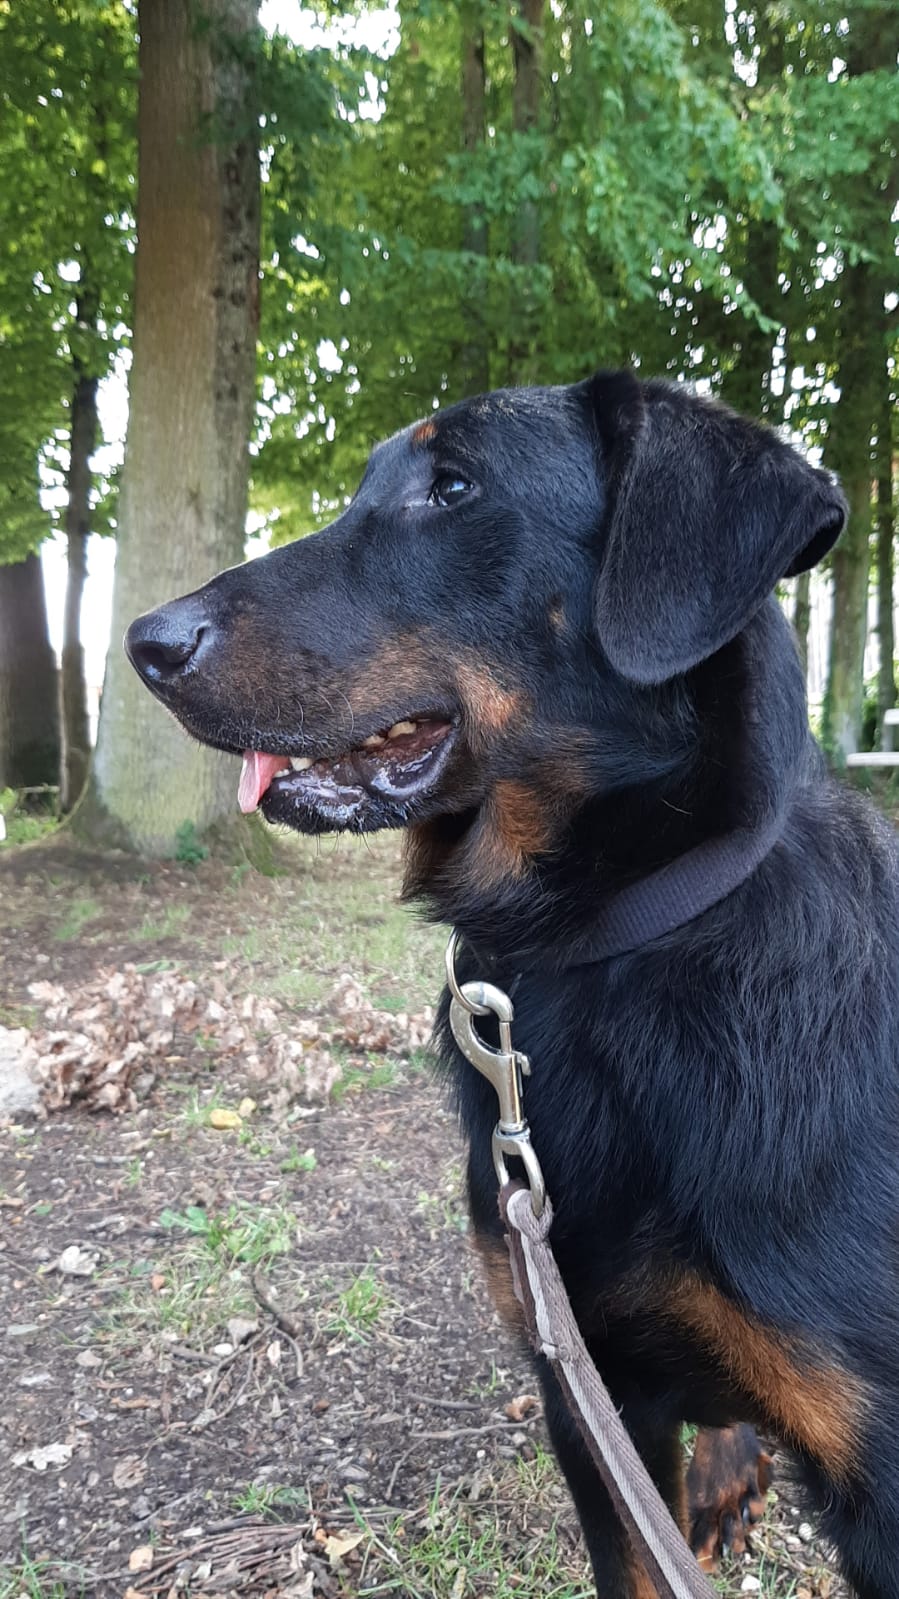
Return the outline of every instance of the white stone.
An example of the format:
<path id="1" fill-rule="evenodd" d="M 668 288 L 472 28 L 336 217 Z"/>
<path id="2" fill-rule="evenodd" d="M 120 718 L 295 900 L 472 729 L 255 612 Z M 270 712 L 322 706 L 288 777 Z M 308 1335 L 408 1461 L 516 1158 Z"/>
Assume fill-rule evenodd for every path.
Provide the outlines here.
<path id="1" fill-rule="evenodd" d="M 0 1118 L 36 1114 L 39 1106 L 39 1090 L 24 1063 L 25 1049 L 29 1033 L 24 1029 L 10 1029 L 0 1026 Z"/>

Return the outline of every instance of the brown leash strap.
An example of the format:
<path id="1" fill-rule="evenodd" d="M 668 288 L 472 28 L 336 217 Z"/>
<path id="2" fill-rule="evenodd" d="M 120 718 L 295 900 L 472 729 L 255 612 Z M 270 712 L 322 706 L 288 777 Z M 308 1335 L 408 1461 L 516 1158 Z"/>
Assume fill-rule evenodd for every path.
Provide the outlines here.
<path id="1" fill-rule="evenodd" d="M 518 1182 L 506 1182 L 499 1193 L 500 1210 L 506 1226 L 515 1293 L 522 1306 L 533 1347 L 549 1360 L 589 1453 L 631 1541 L 634 1556 L 641 1561 L 660 1599 L 714 1599 L 715 1591 L 703 1575 L 641 1459 L 584 1344 L 548 1240 L 553 1211 L 547 1199 L 540 1216 L 535 1216 L 529 1189 Z"/>

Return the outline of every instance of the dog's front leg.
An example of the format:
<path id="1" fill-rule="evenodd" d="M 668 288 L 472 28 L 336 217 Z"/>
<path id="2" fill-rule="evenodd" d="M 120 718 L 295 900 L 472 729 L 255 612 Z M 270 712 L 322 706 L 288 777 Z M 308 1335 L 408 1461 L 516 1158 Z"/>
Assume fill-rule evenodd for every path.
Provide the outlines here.
<path id="1" fill-rule="evenodd" d="M 547 1360 L 536 1358 L 544 1397 L 545 1415 L 551 1440 L 575 1504 L 593 1569 L 599 1599 L 657 1599 L 656 1591 L 643 1567 L 634 1560 L 625 1531 L 582 1440 Z M 625 1402 L 620 1412 L 637 1449 L 676 1519 L 683 1528 L 685 1519 L 684 1464 L 678 1423 L 661 1423 L 657 1415 L 641 1404 Z"/>

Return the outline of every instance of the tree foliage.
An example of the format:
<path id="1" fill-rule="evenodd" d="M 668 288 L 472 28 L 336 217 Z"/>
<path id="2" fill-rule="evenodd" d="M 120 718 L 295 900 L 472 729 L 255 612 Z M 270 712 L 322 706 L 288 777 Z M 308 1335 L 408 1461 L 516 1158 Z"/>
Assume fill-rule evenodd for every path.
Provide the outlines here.
<path id="1" fill-rule="evenodd" d="M 128 332 L 133 245 L 135 32 L 133 16 L 112 0 L 0 0 L 0 341 L 0 561 L 20 558 L 48 533 L 51 519 L 39 502 L 39 460 L 43 460 L 45 485 L 66 472 L 69 413 L 77 368 L 87 375 L 104 376 Z"/>

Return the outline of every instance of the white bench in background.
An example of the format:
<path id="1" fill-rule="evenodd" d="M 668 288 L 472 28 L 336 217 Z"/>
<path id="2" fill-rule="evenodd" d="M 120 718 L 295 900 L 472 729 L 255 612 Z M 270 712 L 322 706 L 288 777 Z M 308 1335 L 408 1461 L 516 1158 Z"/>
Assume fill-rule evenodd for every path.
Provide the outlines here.
<path id="1" fill-rule="evenodd" d="M 889 730 L 887 734 L 887 741 L 891 747 L 880 751 L 859 752 L 847 755 L 846 767 L 899 767 L 899 751 L 892 748 L 893 740 L 893 729 L 899 726 L 899 708 L 887 710 L 884 715 L 884 727 Z"/>

